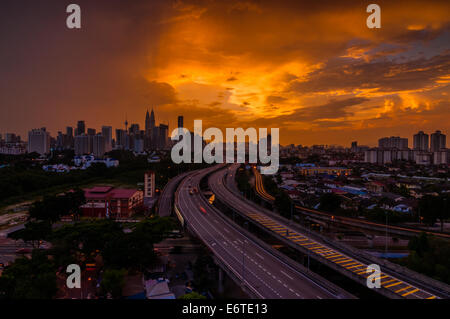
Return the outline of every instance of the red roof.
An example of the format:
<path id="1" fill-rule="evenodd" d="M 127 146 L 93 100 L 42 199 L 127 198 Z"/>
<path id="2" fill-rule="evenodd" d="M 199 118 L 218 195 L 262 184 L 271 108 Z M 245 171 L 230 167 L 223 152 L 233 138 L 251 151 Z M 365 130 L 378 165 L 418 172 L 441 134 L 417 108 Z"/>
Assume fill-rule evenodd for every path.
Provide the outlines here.
<path id="1" fill-rule="evenodd" d="M 113 187 L 109 186 L 97 186 L 90 189 L 84 190 L 87 191 L 88 191 L 92 193 L 106 193 L 110 191 Z"/>
<path id="2" fill-rule="evenodd" d="M 86 200 L 93 199 L 104 199 L 109 198 L 114 199 L 125 198 L 129 198 L 133 196 L 138 190 L 134 189 L 118 189 L 108 186 L 104 186 L 106 187 L 94 187 L 90 189 L 84 189 Z"/>

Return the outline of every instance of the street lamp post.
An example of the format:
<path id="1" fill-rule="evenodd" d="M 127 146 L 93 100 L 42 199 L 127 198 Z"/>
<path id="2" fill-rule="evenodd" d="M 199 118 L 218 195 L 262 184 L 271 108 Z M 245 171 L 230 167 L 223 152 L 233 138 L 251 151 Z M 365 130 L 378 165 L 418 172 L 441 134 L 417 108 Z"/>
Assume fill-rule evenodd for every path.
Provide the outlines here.
<path id="1" fill-rule="evenodd" d="M 385 258 L 387 258 L 388 244 L 388 214 L 389 213 L 385 212 L 386 219 L 385 232 Z"/>

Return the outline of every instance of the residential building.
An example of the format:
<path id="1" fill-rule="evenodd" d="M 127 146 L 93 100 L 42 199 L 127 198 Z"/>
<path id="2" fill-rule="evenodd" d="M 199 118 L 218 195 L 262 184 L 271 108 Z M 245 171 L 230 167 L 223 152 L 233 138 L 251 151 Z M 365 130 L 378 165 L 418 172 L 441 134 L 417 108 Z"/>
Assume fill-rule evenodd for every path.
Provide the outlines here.
<path id="1" fill-rule="evenodd" d="M 28 152 L 30 153 L 34 152 L 38 153 L 42 155 L 46 154 L 50 152 L 50 134 L 47 132 L 45 127 L 43 128 L 30 130 L 28 136 Z"/>

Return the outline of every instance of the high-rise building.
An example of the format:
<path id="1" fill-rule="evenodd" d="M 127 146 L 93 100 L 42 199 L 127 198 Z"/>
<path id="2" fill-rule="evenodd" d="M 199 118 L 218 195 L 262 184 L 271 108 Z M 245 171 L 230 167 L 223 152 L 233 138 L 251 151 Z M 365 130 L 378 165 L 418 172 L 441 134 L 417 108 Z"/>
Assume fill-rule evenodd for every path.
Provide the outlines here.
<path id="1" fill-rule="evenodd" d="M 76 135 L 80 135 L 85 134 L 85 122 L 83 121 L 78 121 L 77 124 Z"/>
<path id="2" fill-rule="evenodd" d="M 183 124 L 184 120 L 184 117 L 182 116 L 178 116 L 178 128 L 183 128 L 184 126 L 184 122 Z"/>
<path id="3" fill-rule="evenodd" d="M 110 152 L 112 149 L 112 127 L 110 126 L 102 126 L 102 136 L 104 137 L 105 141 L 105 152 Z"/>
<path id="4" fill-rule="evenodd" d="M 5 138 L 5 143 L 16 143 L 20 142 L 20 137 L 13 133 L 6 133 Z"/>
<path id="5" fill-rule="evenodd" d="M 50 134 L 47 132 L 45 127 L 43 128 L 30 130 L 28 136 L 28 152 L 30 153 L 34 152 L 38 153 L 42 155 L 49 153 L 50 149 Z"/>
<path id="6" fill-rule="evenodd" d="M 150 117 L 150 127 L 149 125 L 150 130 L 154 130 L 153 129 L 155 126 L 155 116 L 153 108 L 152 109 Z"/>
<path id="7" fill-rule="evenodd" d="M 129 134 L 135 135 L 139 135 L 140 131 L 140 129 L 139 124 L 131 124 L 129 131 Z"/>
<path id="8" fill-rule="evenodd" d="M 387 137 L 379 139 L 378 143 L 380 148 L 391 148 L 404 149 L 408 149 L 408 139 L 406 138 L 397 137 L 391 136 L 393 137 Z"/>
<path id="9" fill-rule="evenodd" d="M 168 145 L 168 132 L 169 126 L 164 124 L 160 124 L 159 129 L 158 148 L 161 149 L 166 149 Z"/>
<path id="10" fill-rule="evenodd" d="M 144 198 L 153 198 L 155 195 L 155 173 L 152 171 L 147 171 L 144 175 Z"/>
<path id="11" fill-rule="evenodd" d="M 413 140 L 413 146 L 414 150 L 428 151 L 429 149 L 429 135 L 424 133 L 423 131 L 419 131 L 418 133 L 414 135 Z"/>
<path id="12" fill-rule="evenodd" d="M 122 129 L 116 129 L 116 148 L 119 149 L 128 149 L 128 136 L 126 131 Z"/>
<path id="13" fill-rule="evenodd" d="M 436 132 L 431 134 L 431 152 L 437 152 L 441 150 L 446 148 L 446 135 L 441 133 L 441 131 L 437 130 Z"/>
<path id="14" fill-rule="evenodd" d="M 89 140 L 87 135 L 85 134 L 81 134 L 83 135 L 79 135 L 75 136 L 74 141 L 74 147 L 75 155 L 78 156 L 89 154 Z"/>
<path id="15" fill-rule="evenodd" d="M 147 135 L 151 135 L 150 124 L 150 116 L 148 111 L 148 109 L 146 113 L 145 126 L 145 134 Z"/>
<path id="16" fill-rule="evenodd" d="M 104 156 L 105 152 L 105 137 L 100 134 L 96 134 L 98 135 L 93 136 L 93 154 L 96 158 L 100 158 Z"/>
<path id="17" fill-rule="evenodd" d="M 69 137 L 73 137 L 73 128 L 71 127 L 66 127 L 66 135 Z"/>
<path id="18" fill-rule="evenodd" d="M 88 152 L 89 154 L 93 153 L 93 149 L 94 137 L 96 134 L 96 129 L 90 128 L 87 129 L 88 143 Z"/>

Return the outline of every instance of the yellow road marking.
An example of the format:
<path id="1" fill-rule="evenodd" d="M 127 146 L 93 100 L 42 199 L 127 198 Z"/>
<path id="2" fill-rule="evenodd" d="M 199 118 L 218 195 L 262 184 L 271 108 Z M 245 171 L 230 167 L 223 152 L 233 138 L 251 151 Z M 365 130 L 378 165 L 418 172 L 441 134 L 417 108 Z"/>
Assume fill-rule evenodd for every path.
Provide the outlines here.
<path id="1" fill-rule="evenodd" d="M 402 297 L 404 297 L 415 292 L 419 291 L 419 289 L 415 289 L 413 290 L 408 292 L 402 295 Z"/>
<path id="2" fill-rule="evenodd" d="M 400 289 L 394 292 L 398 293 L 402 291 L 413 287 L 409 286 L 407 286 L 407 287 Z"/>
<path id="3" fill-rule="evenodd" d="M 339 264 L 348 262 L 352 260 L 353 259 L 348 259 L 347 257 L 347 260 L 343 260 L 338 262 L 334 262 L 338 264 Z"/>
<path id="4" fill-rule="evenodd" d="M 359 265 L 355 265 L 351 267 L 346 268 L 349 269 L 360 267 L 364 265 L 361 264 L 357 264 Z"/>
<path id="5" fill-rule="evenodd" d="M 383 285 L 387 285 L 386 284 L 394 281 L 397 279 L 392 279 L 385 282 L 380 283 Z"/>
<path id="6" fill-rule="evenodd" d="M 389 285 L 384 288 L 387 288 L 392 287 L 400 284 L 404 282 L 399 281 L 399 282 L 392 284 Z"/>
<path id="7" fill-rule="evenodd" d="M 359 263 L 354 261 L 352 262 L 347 264 L 343 264 L 342 266 L 347 268 L 347 266 L 350 266 Z"/>

